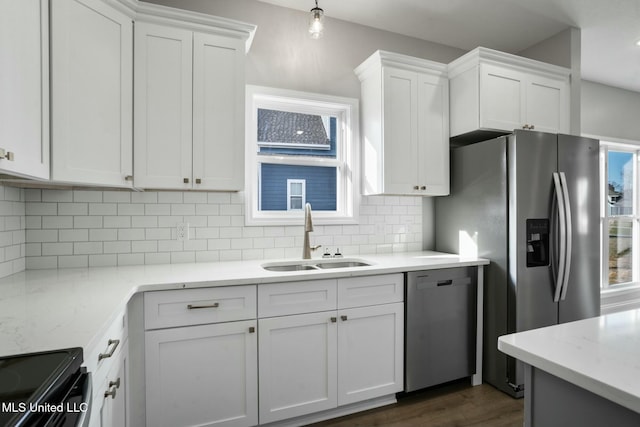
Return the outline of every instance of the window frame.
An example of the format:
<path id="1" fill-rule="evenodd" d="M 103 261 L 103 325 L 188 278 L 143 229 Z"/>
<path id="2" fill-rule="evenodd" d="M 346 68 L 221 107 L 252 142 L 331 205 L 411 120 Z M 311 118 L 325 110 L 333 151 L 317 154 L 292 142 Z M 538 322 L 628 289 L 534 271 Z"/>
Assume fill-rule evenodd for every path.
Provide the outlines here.
<path id="1" fill-rule="evenodd" d="M 304 217 L 302 211 L 292 210 L 270 211 L 260 211 L 260 163 L 281 164 L 307 166 L 336 167 L 338 173 L 336 187 L 336 211 L 313 211 L 314 223 L 319 225 L 340 224 L 354 224 L 358 223 L 359 203 L 359 104 L 357 99 L 253 85 L 246 85 L 245 154 L 245 224 L 249 226 L 280 225 L 301 225 Z M 340 143 L 336 151 L 336 158 L 319 158 L 271 155 L 267 156 L 260 156 L 257 149 L 257 109 L 271 109 L 309 114 L 338 116 L 338 139 Z"/>
<path id="2" fill-rule="evenodd" d="M 601 292 L 604 298 L 609 298 L 635 291 L 640 291 L 640 200 L 638 193 L 640 186 L 640 143 L 632 141 L 615 141 L 608 138 L 600 140 L 600 175 L 601 179 L 600 188 L 601 193 L 600 202 L 601 254 Z M 609 181 L 608 176 L 608 160 L 610 151 L 632 153 L 633 171 L 632 182 L 633 188 L 632 211 L 631 215 L 609 215 L 608 202 Z M 610 221 L 615 218 L 632 220 L 633 225 L 631 246 L 632 250 L 632 282 L 609 284 L 609 227 Z"/>
<path id="3" fill-rule="evenodd" d="M 303 211 L 306 201 L 306 179 L 287 179 L 287 211 L 291 211 L 295 210 Z M 302 201 L 300 209 L 293 209 L 291 206 L 292 197 L 299 197 Z M 296 194 L 292 194 L 292 185 L 301 183 L 301 195 Z"/>

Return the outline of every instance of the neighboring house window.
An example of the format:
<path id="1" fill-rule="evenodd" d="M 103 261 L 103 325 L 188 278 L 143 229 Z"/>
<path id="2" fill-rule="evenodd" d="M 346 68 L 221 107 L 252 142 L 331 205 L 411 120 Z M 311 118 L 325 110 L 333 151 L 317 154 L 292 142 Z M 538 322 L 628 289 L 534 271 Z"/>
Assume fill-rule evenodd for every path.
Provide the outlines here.
<path id="1" fill-rule="evenodd" d="M 602 286 L 604 291 L 633 285 L 639 281 L 638 258 L 640 252 L 639 229 L 640 220 L 636 190 L 638 179 L 638 173 L 637 166 L 640 147 L 627 144 L 619 144 L 602 142 L 601 155 L 601 172 L 603 192 L 601 212 L 602 218 L 602 251 L 603 269 Z"/>
<path id="2" fill-rule="evenodd" d="M 306 184 L 306 180 L 294 179 L 287 179 L 287 210 L 302 210 L 306 202 L 305 196 Z"/>
<path id="3" fill-rule="evenodd" d="M 358 112 L 356 100 L 345 98 L 253 86 L 247 86 L 246 171 L 246 221 L 247 225 L 292 224 L 301 224 L 304 204 L 311 203 L 315 223 L 322 224 L 354 223 L 357 218 L 356 192 L 358 183 L 355 159 L 357 159 Z"/>

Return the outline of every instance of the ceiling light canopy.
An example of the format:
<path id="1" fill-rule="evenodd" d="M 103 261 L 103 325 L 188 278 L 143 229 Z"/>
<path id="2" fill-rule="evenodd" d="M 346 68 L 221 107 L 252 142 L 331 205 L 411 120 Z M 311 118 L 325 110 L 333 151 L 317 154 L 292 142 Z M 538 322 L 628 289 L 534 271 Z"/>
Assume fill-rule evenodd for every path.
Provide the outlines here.
<path id="1" fill-rule="evenodd" d="M 324 10 L 318 7 L 318 2 L 319 1 L 315 0 L 315 7 L 311 9 L 310 13 L 310 17 L 309 34 L 312 39 L 318 39 L 322 37 L 324 28 Z"/>

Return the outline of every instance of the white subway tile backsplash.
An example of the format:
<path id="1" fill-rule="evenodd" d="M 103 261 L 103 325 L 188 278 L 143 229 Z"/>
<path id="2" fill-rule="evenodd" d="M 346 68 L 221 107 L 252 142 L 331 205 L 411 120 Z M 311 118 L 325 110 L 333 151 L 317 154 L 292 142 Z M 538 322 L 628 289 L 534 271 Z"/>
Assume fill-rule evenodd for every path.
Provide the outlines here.
<path id="1" fill-rule="evenodd" d="M 140 228 L 132 229 L 118 229 L 118 240 L 122 241 L 127 240 L 145 240 L 145 229 Z"/>
<path id="2" fill-rule="evenodd" d="M 118 211 L 117 207 L 118 205 L 114 203 L 91 203 L 87 206 L 89 206 L 89 215 L 118 215 Z M 81 214 L 75 214 L 78 215 L 83 215 Z"/>
<path id="3" fill-rule="evenodd" d="M 73 253 L 76 255 L 94 255 L 104 253 L 104 251 L 102 248 L 104 242 L 77 242 L 73 244 Z"/>
<path id="4" fill-rule="evenodd" d="M 131 227 L 132 222 L 131 217 L 125 216 L 120 217 L 118 216 L 105 216 L 99 218 L 103 218 L 103 228 L 127 228 Z"/>
<path id="5" fill-rule="evenodd" d="M 93 191 L 77 190 L 73 192 L 73 201 L 76 202 L 101 203 L 103 200 L 103 192 L 99 191 Z"/>
<path id="6" fill-rule="evenodd" d="M 117 204 L 117 212 L 118 216 L 139 215 L 145 215 L 145 209 L 143 204 L 135 204 L 133 203 L 129 204 L 125 203 Z"/>
<path id="7" fill-rule="evenodd" d="M 154 192 L 136 192 L 131 194 L 131 203 L 142 203 L 157 204 L 158 200 L 158 193 Z"/>
<path id="8" fill-rule="evenodd" d="M 88 267 L 88 255 L 74 255 L 70 256 L 58 256 L 58 268 L 75 268 Z"/>
<path id="9" fill-rule="evenodd" d="M 137 193 L 132 193 L 124 191 L 105 191 L 103 194 L 103 203 L 131 203 L 131 196 Z"/>
<path id="10" fill-rule="evenodd" d="M 58 203 L 28 202 L 25 203 L 26 213 L 27 216 L 32 215 L 58 215 Z"/>
<path id="11" fill-rule="evenodd" d="M 72 230 L 59 230 L 58 235 L 58 241 L 63 242 L 80 242 L 89 240 L 89 236 L 88 229 L 74 229 Z M 27 236 L 27 241 L 31 241 L 28 235 Z M 44 231 L 52 231 L 50 230 L 41 230 Z M 27 229 L 27 234 L 29 231 Z"/>
<path id="12" fill-rule="evenodd" d="M 131 253 L 131 241 L 116 241 L 114 242 L 103 242 L 103 250 L 105 254 L 110 254 Z"/>
<path id="13" fill-rule="evenodd" d="M 170 203 L 168 204 L 178 203 L 178 204 L 183 202 L 183 193 L 181 192 L 159 192 L 158 195 L 158 203 Z"/>
<path id="14" fill-rule="evenodd" d="M 89 211 L 87 203 L 58 203 L 58 215 L 87 215 Z"/>
<path id="15" fill-rule="evenodd" d="M 73 192 L 64 190 L 48 190 L 44 189 L 46 190 L 42 190 L 42 202 L 73 202 Z"/>
<path id="16" fill-rule="evenodd" d="M 73 247 L 73 243 L 42 243 L 41 253 L 43 256 L 60 255 L 74 255 Z"/>
<path id="17" fill-rule="evenodd" d="M 74 228 L 73 220 L 73 216 L 46 216 L 42 218 L 42 227 L 40 228 L 47 229 L 69 229 Z"/>
<path id="18" fill-rule="evenodd" d="M 133 192 L 123 191 L 11 189 L 0 185 L 0 277 L 8 256 L 15 268 L 52 268 L 195 262 L 206 262 L 251 259 L 301 257 L 303 226 L 245 226 L 244 193 L 166 192 Z M 311 237 L 311 244 L 327 247 L 332 251 L 339 249 L 345 256 L 372 253 L 384 253 L 422 249 L 422 199 L 418 197 L 364 196 L 361 201 L 359 223 L 350 225 L 316 225 Z M 177 241 L 176 225 L 180 223 L 189 223 L 189 240 Z"/>

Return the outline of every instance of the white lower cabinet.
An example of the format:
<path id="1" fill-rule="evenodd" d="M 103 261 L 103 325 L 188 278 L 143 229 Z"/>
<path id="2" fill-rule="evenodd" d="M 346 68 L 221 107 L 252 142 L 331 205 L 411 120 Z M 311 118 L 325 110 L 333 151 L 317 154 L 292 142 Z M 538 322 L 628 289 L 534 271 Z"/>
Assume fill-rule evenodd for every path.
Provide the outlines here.
<path id="1" fill-rule="evenodd" d="M 98 391 L 101 395 L 102 401 L 100 408 L 100 427 L 112 427 L 119 426 L 124 427 L 129 425 L 127 418 L 127 406 L 128 392 L 127 388 L 128 348 L 128 344 L 126 342 L 119 355 L 112 365 L 102 385 Z"/>
<path id="2" fill-rule="evenodd" d="M 257 414 L 257 347 L 256 320 L 242 321 L 149 331 L 145 335 L 146 367 L 146 410 L 147 426 L 213 426 L 240 427 L 256 425 L 258 421 Z"/>
<path id="3" fill-rule="evenodd" d="M 385 275 L 266 284 L 147 292 L 144 296 L 146 425 L 150 427 L 210 426 L 243 427 L 266 424 L 331 410 L 341 406 L 393 395 L 403 389 L 404 308 L 404 274 Z"/>
<path id="4" fill-rule="evenodd" d="M 401 391 L 403 386 L 404 303 L 395 303 L 339 311 L 338 340 L 338 405 L 345 405 L 381 396 L 389 395 Z"/>
<path id="5" fill-rule="evenodd" d="M 294 417 L 337 407 L 337 325 L 335 312 L 320 312 L 316 313 L 259 319 L 259 358 L 260 420 L 262 424 Z"/>
<path id="6" fill-rule="evenodd" d="M 403 389 L 404 304 L 402 298 L 403 274 L 339 279 L 335 285 L 338 289 L 334 308 L 354 304 L 353 293 L 361 293 L 364 302 L 368 299 L 377 301 L 376 305 L 265 318 L 259 319 L 259 395 L 261 424 L 292 418 L 396 393 Z M 329 280 L 304 283 L 282 283 L 258 287 L 258 301 L 278 300 L 285 294 L 289 300 L 294 295 L 305 294 L 305 285 L 323 284 L 330 296 L 331 284 Z M 326 299 L 318 300 L 317 307 L 326 307 Z M 271 306 L 268 312 L 273 313 L 275 308 Z M 284 313 L 290 309 L 282 307 Z"/>

